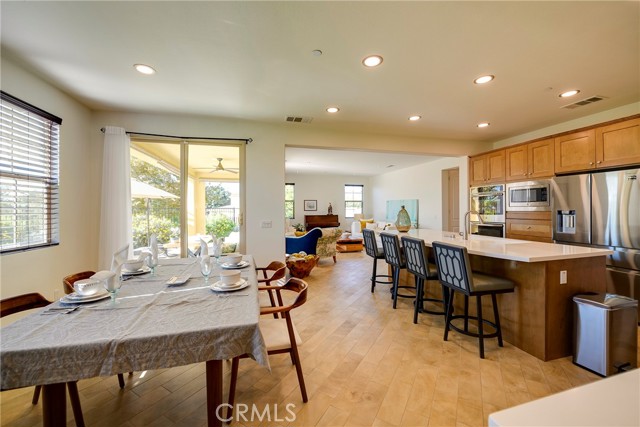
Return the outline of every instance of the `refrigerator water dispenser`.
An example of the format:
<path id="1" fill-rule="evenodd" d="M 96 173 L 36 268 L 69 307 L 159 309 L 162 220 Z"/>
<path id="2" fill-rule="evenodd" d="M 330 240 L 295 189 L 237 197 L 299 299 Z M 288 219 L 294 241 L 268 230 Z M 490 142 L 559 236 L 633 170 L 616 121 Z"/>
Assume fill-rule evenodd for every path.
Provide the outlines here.
<path id="1" fill-rule="evenodd" d="M 557 222 L 556 220 L 557 227 L 557 233 L 576 234 L 576 210 L 557 210 Z"/>

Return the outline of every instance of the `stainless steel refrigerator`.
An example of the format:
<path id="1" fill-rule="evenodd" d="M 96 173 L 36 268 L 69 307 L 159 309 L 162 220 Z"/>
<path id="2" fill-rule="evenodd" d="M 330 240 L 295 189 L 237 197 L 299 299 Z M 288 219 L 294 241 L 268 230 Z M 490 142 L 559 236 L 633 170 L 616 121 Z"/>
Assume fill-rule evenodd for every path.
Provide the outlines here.
<path id="1" fill-rule="evenodd" d="M 608 248 L 614 250 L 613 254 L 607 257 L 607 292 L 628 296 L 638 300 L 640 296 L 640 168 L 616 171 L 556 177 L 552 182 L 552 199 L 553 239 L 558 243 L 574 244 Z M 640 316 L 640 304 L 638 311 Z"/>

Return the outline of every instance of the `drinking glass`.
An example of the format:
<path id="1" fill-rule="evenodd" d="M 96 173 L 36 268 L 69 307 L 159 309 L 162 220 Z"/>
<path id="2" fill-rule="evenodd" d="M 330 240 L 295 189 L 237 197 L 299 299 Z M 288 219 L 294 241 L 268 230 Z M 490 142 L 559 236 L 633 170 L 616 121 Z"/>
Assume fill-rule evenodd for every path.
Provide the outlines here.
<path id="1" fill-rule="evenodd" d="M 213 270 L 214 266 L 214 258 L 209 256 L 205 256 L 204 258 L 203 256 L 200 263 L 201 267 L 201 272 L 205 279 L 205 283 L 208 284 L 208 281 L 209 277 Z"/>
<path id="2" fill-rule="evenodd" d="M 122 279 L 121 281 L 122 276 L 118 275 L 114 275 L 104 280 L 103 285 L 104 287 L 110 295 L 112 305 L 116 305 L 116 295 L 122 284 Z"/>
<path id="3" fill-rule="evenodd" d="M 213 255 L 215 258 L 217 264 L 219 264 L 219 260 L 222 253 L 223 243 L 214 241 L 213 246 Z"/>
<path id="4" fill-rule="evenodd" d="M 147 264 L 148 266 L 151 270 L 151 276 L 155 276 L 156 274 L 156 268 L 158 265 L 158 259 L 153 257 L 154 256 L 150 255 L 147 258 Z"/>

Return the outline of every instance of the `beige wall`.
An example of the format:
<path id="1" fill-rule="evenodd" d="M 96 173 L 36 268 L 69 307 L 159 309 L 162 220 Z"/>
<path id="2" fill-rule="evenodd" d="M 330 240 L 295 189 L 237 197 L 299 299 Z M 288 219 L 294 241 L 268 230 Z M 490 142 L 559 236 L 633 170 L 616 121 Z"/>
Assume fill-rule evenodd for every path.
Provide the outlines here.
<path id="1" fill-rule="evenodd" d="M 75 101 L 64 93 L 39 79 L 3 57 L 1 66 L 2 80 L 2 90 L 62 118 L 60 142 L 60 245 L 54 247 L 4 255 L 0 256 L 0 294 L 1 298 L 29 292 L 38 292 L 50 299 L 62 294 L 62 278 L 71 273 L 97 268 L 97 241 L 98 237 L 102 148 L 101 142 L 92 140 L 90 123 L 91 111 Z"/>

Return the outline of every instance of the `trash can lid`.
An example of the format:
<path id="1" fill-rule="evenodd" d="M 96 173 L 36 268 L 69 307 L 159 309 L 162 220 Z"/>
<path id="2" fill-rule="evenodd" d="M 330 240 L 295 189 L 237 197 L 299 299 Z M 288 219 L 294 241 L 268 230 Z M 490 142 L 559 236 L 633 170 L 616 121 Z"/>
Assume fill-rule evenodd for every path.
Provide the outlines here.
<path id="1" fill-rule="evenodd" d="M 577 303 L 583 303 L 598 306 L 607 309 L 619 308 L 634 307 L 638 306 L 638 301 L 632 298 L 615 294 L 605 293 L 607 294 L 597 294 L 593 295 L 583 294 L 579 294 L 573 297 L 573 301 Z"/>

